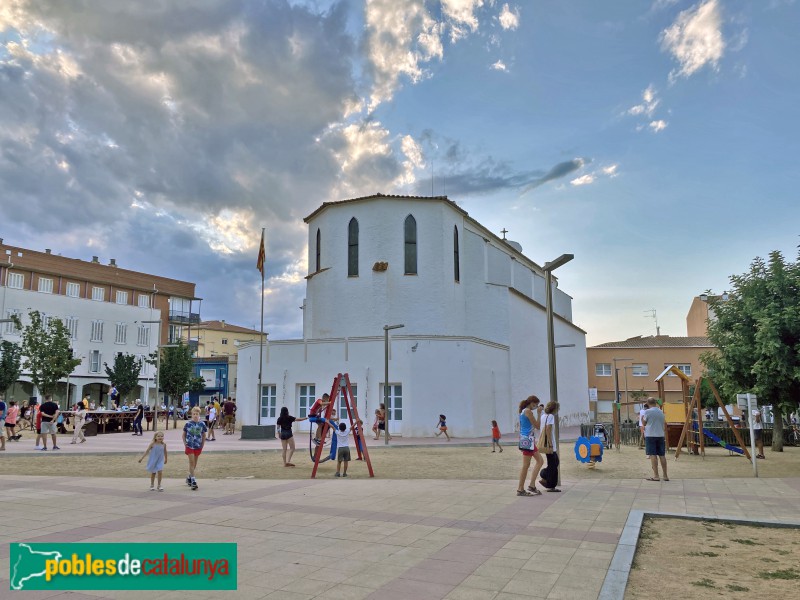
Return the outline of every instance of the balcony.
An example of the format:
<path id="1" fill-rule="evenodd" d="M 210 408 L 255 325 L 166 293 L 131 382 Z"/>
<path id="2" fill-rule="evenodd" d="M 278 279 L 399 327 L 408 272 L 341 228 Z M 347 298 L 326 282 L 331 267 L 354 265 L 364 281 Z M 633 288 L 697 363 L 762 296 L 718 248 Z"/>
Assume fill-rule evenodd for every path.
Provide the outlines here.
<path id="1" fill-rule="evenodd" d="M 199 313 L 191 313 L 183 311 L 171 310 L 169 312 L 169 322 L 179 324 L 200 324 L 200 317 Z"/>

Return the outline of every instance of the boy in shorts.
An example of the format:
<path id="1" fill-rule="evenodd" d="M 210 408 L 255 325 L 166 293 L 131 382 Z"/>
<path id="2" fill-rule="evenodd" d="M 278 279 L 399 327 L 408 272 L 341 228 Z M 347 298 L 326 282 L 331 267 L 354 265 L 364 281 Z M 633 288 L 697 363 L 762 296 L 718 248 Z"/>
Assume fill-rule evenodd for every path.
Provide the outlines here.
<path id="1" fill-rule="evenodd" d="M 347 472 L 348 465 L 351 458 L 349 446 L 349 435 L 346 423 L 342 422 L 338 424 L 338 428 L 335 433 L 337 437 L 337 469 L 334 477 L 348 477 Z"/>
<path id="2" fill-rule="evenodd" d="M 198 486 L 195 477 L 195 470 L 197 465 L 197 461 L 203 449 L 208 428 L 204 422 L 200 421 L 201 409 L 196 406 L 191 409 L 191 419 L 184 425 L 183 432 L 183 442 L 185 446 L 185 453 L 188 457 L 189 465 L 189 474 L 186 479 L 186 483 L 190 486 L 192 490 L 197 490 Z"/>

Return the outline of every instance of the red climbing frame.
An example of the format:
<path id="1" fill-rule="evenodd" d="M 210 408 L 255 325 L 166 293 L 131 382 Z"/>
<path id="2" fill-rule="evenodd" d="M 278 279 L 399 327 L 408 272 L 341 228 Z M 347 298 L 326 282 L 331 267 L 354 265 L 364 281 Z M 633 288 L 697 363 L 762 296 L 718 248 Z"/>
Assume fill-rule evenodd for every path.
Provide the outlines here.
<path id="1" fill-rule="evenodd" d="M 323 416 L 325 420 L 320 436 L 320 440 L 325 440 L 330 426 L 328 422 L 330 418 L 333 407 L 337 405 L 336 401 L 340 393 L 345 400 L 351 431 L 353 426 L 359 419 L 356 403 L 352 402 L 353 396 L 348 373 L 339 373 L 334 379 L 330 395 L 330 401 Z M 358 457 L 366 462 L 370 477 L 375 477 L 368 452 L 362 425 L 357 428 L 358 433 L 356 437 L 360 444 L 356 443 L 356 450 Z M 314 464 L 310 478 L 315 478 L 323 450 L 324 443 L 318 443 L 314 455 Z"/>

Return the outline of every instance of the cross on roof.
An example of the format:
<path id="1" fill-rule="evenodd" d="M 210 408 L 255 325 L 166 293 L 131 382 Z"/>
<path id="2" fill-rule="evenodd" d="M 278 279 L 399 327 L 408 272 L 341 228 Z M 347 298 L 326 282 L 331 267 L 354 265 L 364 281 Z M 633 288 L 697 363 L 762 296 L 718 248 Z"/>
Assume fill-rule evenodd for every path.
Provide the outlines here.
<path id="1" fill-rule="evenodd" d="M 502 235 L 503 233 L 503 237 L 504 241 L 506 239 L 506 235 L 504 234 L 508 233 L 508 229 L 507 231 L 505 228 L 501 230 Z"/>

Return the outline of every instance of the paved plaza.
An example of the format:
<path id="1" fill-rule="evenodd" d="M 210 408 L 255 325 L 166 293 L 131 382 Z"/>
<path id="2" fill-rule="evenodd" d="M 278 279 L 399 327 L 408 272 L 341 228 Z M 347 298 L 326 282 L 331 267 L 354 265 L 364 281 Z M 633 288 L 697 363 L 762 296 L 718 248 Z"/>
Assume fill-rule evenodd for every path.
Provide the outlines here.
<path id="1" fill-rule="evenodd" d="M 0 535 L 0 590 L 8 590 L 9 542 L 237 542 L 239 558 L 238 592 L 19 592 L 20 598 L 186 598 L 365 599 L 391 600 L 565 598 L 588 600 L 598 598 L 608 574 L 625 568 L 614 555 L 631 532 L 624 530 L 631 511 L 654 511 L 797 523 L 800 513 L 800 478 L 768 479 L 694 479 L 655 483 L 639 480 L 564 481 L 563 493 L 530 498 L 516 498 L 514 481 L 341 479 L 286 481 L 242 479 L 201 480 L 201 489 L 193 493 L 179 480 L 166 480 L 166 492 L 149 492 L 146 479 L 1 476 L 0 495 L 6 516 Z"/>

